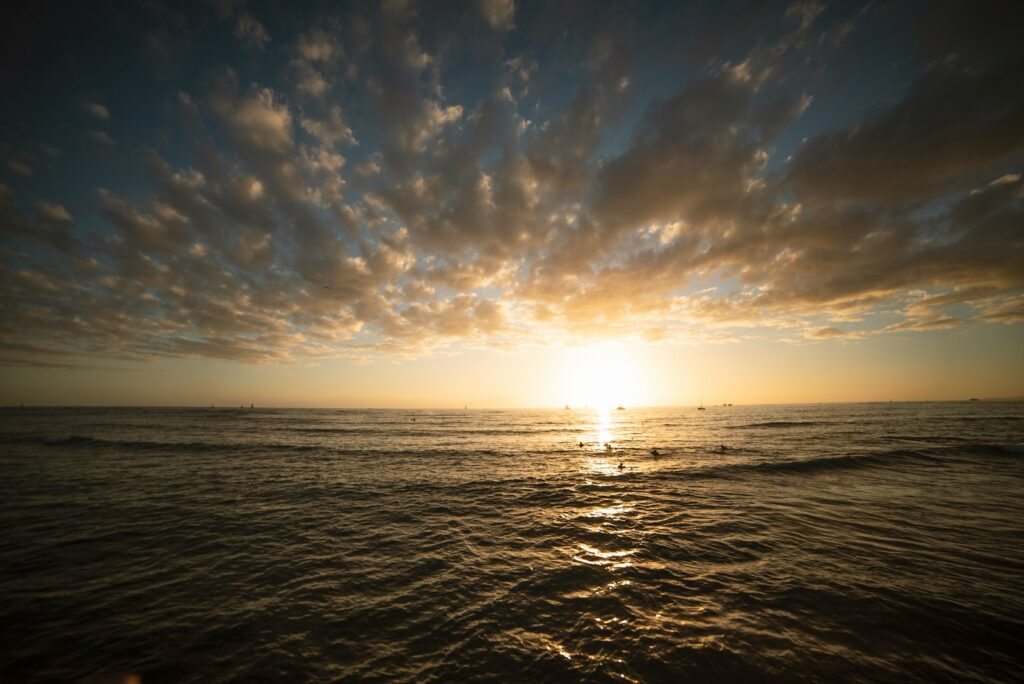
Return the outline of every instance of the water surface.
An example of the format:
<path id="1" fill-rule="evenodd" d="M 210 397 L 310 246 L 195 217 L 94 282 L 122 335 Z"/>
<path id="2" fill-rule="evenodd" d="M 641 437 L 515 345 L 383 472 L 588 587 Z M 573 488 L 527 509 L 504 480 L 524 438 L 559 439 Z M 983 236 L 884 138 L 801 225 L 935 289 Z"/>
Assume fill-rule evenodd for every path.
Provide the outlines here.
<path id="1" fill-rule="evenodd" d="M 736 680 L 1008 681 L 1020 677 L 1024 643 L 1024 404 L 976 402 L 728 407 L 610 411 L 384 411 L 189 409 L 6 409 L 0 416 L 0 680 L 75 680 L 100 674 L 138 673 L 144 682 L 371 679 L 396 681 L 531 680 L 643 681 Z"/>

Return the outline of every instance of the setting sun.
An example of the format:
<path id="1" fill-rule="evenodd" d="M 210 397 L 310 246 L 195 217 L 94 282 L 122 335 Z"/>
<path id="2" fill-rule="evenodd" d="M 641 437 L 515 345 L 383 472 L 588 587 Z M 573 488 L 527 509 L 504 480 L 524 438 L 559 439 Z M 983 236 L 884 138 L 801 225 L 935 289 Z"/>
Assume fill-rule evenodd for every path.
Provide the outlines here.
<path id="1" fill-rule="evenodd" d="M 592 408 L 605 411 L 621 406 L 639 406 L 649 403 L 646 392 L 647 382 L 643 366 L 623 349 L 610 343 L 603 343 L 568 350 L 565 366 L 567 370 L 565 384 L 567 404 L 574 408 Z"/>

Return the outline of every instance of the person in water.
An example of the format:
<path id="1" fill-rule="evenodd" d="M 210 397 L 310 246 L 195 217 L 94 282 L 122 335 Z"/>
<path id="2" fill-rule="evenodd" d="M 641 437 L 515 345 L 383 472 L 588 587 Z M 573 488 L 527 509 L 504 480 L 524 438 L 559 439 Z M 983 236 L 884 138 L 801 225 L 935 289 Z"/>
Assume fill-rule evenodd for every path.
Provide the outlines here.
<path id="1" fill-rule="evenodd" d="M 581 440 L 578 444 L 578 447 L 582 448 L 583 446 L 584 448 L 584 444 Z"/>
<path id="2" fill-rule="evenodd" d="M 623 462 L 620 462 L 619 466 L 618 464 L 618 469 L 622 470 L 625 469 L 625 466 Z"/>
<path id="3" fill-rule="evenodd" d="M 651 455 L 656 458 L 660 456 L 660 452 L 655 448 L 651 448 L 650 453 Z"/>

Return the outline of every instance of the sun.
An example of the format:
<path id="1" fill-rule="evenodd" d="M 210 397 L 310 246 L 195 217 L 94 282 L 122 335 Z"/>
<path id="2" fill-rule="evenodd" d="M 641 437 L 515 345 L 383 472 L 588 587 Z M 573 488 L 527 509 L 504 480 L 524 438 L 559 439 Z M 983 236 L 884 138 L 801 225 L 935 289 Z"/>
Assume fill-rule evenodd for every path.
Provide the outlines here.
<path id="1" fill-rule="evenodd" d="M 611 343 L 601 343 L 567 350 L 565 394 L 567 403 L 574 408 L 592 408 L 601 411 L 611 410 L 621 406 L 636 406 L 644 404 L 644 389 L 646 382 L 640 366 L 626 350 Z"/>

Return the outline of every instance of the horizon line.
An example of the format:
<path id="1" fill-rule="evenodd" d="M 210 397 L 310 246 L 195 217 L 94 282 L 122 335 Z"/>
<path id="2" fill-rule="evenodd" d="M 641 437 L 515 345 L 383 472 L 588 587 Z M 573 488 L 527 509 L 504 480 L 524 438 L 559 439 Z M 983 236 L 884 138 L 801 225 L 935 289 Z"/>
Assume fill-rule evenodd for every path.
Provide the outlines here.
<path id="1" fill-rule="evenodd" d="M 251 401 L 249 407 L 242 405 L 236 408 L 233 404 L 195 404 L 50 404 L 46 403 L 26 404 L 3 404 L 0 409 L 19 409 L 46 408 L 50 409 L 71 408 L 192 409 L 255 410 L 338 410 L 361 411 L 537 411 L 545 410 L 558 411 L 601 411 L 599 407 L 586 406 L 576 407 L 567 406 L 481 406 L 460 408 L 456 405 L 432 406 L 293 406 L 267 405 L 256 406 Z M 764 402 L 652 405 L 621 406 L 621 410 L 686 409 L 702 406 L 706 408 L 729 408 L 749 406 L 790 406 L 868 404 L 981 403 L 1024 403 L 1024 395 L 1007 397 L 936 399 L 858 400 L 784 402 Z M 611 412 L 620 408 L 609 408 Z"/>

